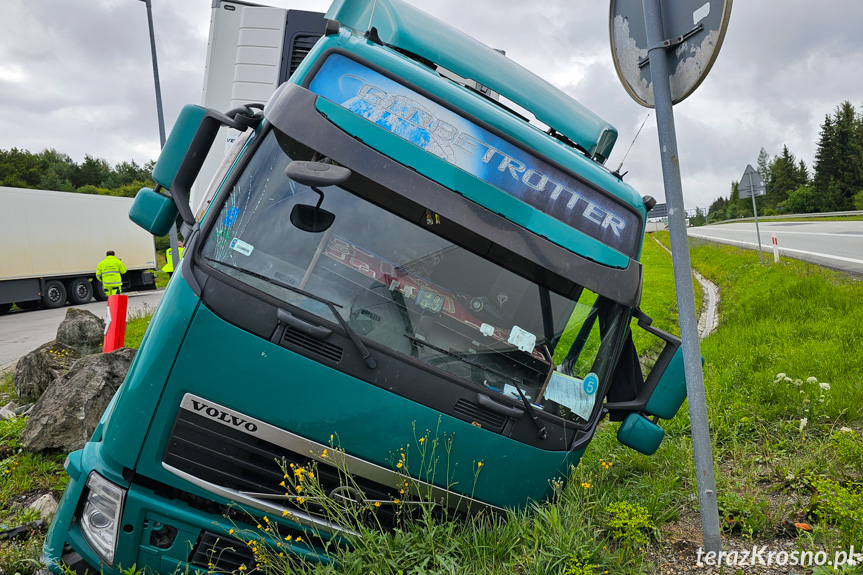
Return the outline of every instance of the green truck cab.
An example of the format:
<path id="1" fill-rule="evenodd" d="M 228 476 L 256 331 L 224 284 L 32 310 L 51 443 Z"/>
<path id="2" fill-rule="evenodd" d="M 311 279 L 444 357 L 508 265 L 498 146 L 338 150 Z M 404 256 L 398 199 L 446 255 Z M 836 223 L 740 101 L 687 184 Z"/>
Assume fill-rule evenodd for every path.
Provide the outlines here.
<path id="1" fill-rule="evenodd" d="M 337 0 L 327 14 L 326 32 L 288 81 L 279 86 L 263 110 L 241 107 L 225 113 L 189 105 L 179 117 L 153 173 L 158 188 L 141 190 L 129 217 L 154 234 L 163 235 L 179 214 L 185 222 L 186 249 L 127 376 L 87 446 L 66 459 L 70 481 L 46 541 L 43 555 L 50 569 L 118 573 L 133 565 L 165 574 L 180 569 L 225 572 L 253 566 L 251 554 L 230 530 L 253 526 L 265 515 L 302 541 L 285 547 L 298 556 L 322 557 L 316 542 L 338 536 L 344 529 L 281 488 L 282 465 L 317 465 L 321 484 L 331 495 L 344 497 L 343 472 L 356 478 L 348 496 L 360 503 L 378 501 L 382 525 L 411 497 L 399 494 L 406 476 L 451 514 L 518 508 L 550 498 L 554 481 L 567 479 L 605 415 L 621 422 L 619 440 L 647 454 L 656 450 L 664 434 L 656 420 L 673 418 L 686 397 L 679 340 L 654 328 L 639 308 L 642 276 L 639 258 L 649 202 L 603 165 L 617 136 L 614 128 L 558 90 L 500 54 L 398 0 Z M 220 125 L 242 133 L 197 215 L 189 204 L 189 192 Z M 632 340 L 633 319 L 667 343 L 645 378 Z M 403 466 L 398 454 L 437 439 L 447 441 L 447 454 L 422 470 Z M 546 127 L 539 129 L 502 102 L 502 98 L 531 112 Z M 337 470 L 331 452 L 341 453 Z"/>

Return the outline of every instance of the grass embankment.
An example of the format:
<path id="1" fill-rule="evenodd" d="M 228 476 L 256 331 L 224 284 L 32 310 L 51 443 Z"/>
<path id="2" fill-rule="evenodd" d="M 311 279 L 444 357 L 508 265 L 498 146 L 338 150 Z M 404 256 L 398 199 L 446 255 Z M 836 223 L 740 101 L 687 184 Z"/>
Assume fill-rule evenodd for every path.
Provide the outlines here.
<path id="1" fill-rule="evenodd" d="M 827 550 L 830 554 L 860 540 L 863 533 L 863 442 L 860 435 L 863 370 L 858 359 L 863 312 L 863 286 L 848 277 L 799 262 L 762 267 L 753 253 L 724 246 L 698 245 L 691 252 L 695 267 L 722 288 L 721 327 L 702 344 L 725 548 L 729 550 L 751 548 L 756 541 L 775 550 Z M 616 424 L 605 423 L 556 501 L 527 513 L 510 513 L 506 522 L 479 521 L 465 526 L 425 521 L 387 536 L 366 529 L 352 552 L 337 552 L 338 567 L 291 563 L 253 543 L 267 573 L 551 573 L 574 574 L 696 571 L 696 550 L 700 537 L 691 440 L 685 407 L 674 421 L 664 423 L 668 436 L 654 457 L 645 457 L 616 443 Z M 670 256 L 649 241 L 645 246 L 645 286 L 643 307 L 658 327 L 675 332 L 676 314 Z M 787 520 L 811 522 L 815 530 L 790 536 L 779 529 Z M 297 483 L 295 469 L 288 488 Z"/>
<path id="2" fill-rule="evenodd" d="M 761 222 L 768 223 L 795 222 L 853 221 L 863 221 L 863 215 L 850 215 L 846 216 L 841 216 L 809 217 L 805 216 L 795 217 L 774 217 L 770 216 L 766 217 L 762 216 L 759 218 Z M 711 225 L 730 224 L 746 222 L 755 222 L 753 217 L 743 219 L 722 221 L 709 224 Z"/>
<path id="3" fill-rule="evenodd" d="M 38 454 L 23 450 L 18 439 L 27 419 L 21 417 L 9 420 L 0 420 L 0 532 L 40 520 L 39 513 L 26 507 L 41 495 L 50 493 L 58 502 L 67 483 L 67 476 L 62 468 L 66 453 L 50 454 Z M 47 525 L 42 524 L 14 539 L 0 539 L 0 574 L 32 573 L 40 567 L 39 557 Z M 125 346 L 137 348 L 149 322 L 152 312 L 134 314 L 127 324 Z M 18 401 L 11 372 L 6 372 L 0 380 L 0 405 L 4 405 L 10 401 Z"/>
<path id="4" fill-rule="evenodd" d="M 760 267 L 755 253 L 729 247 L 704 244 L 692 247 L 692 264 L 722 289 L 719 330 L 702 343 L 707 393 L 726 549 L 746 549 L 756 541 L 770 545 L 791 542 L 796 548 L 833 551 L 863 540 L 863 444 L 859 431 L 863 425 L 863 362 L 858 361 L 863 333 L 863 284 L 843 275 L 797 261 Z M 691 442 L 685 405 L 675 420 L 662 423 L 668 435 L 656 455 L 645 457 L 616 443 L 616 424 L 604 422 L 566 487 L 561 488 L 556 501 L 524 513 L 510 513 L 506 521 L 479 520 L 465 524 L 420 520 L 386 536 L 366 527 L 352 552 L 333 550 L 339 566 L 294 563 L 253 543 L 266 573 L 554 573 L 577 575 L 697 571 L 695 549 L 700 540 Z M 670 256 L 649 240 L 644 245 L 645 282 L 642 308 L 660 329 L 677 332 Z M 776 529 L 786 521 L 803 519 L 812 524 L 814 532 L 782 537 Z M 287 479 L 289 489 L 297 484 L 296 470 Z M 271 522 L 262 520 L 262 532 L 270 528 Z"/>

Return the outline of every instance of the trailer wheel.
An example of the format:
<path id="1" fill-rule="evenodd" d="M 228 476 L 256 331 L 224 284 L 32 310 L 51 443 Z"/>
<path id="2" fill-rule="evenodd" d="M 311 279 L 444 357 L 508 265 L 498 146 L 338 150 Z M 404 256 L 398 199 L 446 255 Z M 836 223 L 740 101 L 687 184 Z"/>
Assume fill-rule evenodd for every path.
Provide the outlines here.
<path id="1" fill-rule="evenodd" d="M 107 301 L 107 295 L 104 290 L 102 283 L 95 279 L 92 284 L 94 298 L 98 301 Z"/>
<path id="2" fill-rule="evenodd" d="M 0 304 L 0 315 L 2 315 L 8 312 L 11 308 L 13 304 L 11 302 L 9 303 Z"/>
<path id="3" fill-rule="evenodd" d="M 68 294 L 69 300 L 72 305 L 81 305 L 90 302 L 93 296 L 93 286 L 87 278 L 80 277 L 73 280 L 69 285 Z"/>
<path id="4" fill-rule="evenodd" d="M 46 282 L 42 298 L 42 302 L 45 307 L 49 309 L 62 307 L 66 302 L 67 296 L 66 289 L 62 282 L 57 280 L 50 280 Z"/>

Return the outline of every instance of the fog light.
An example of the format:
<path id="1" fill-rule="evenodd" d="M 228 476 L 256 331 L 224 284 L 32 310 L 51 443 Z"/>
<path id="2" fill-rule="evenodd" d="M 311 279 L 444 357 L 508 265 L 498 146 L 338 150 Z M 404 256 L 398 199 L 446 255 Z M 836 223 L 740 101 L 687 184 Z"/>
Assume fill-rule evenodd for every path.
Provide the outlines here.
<path id="1" fill-rule="evenodd" d="M 95 472 L 91 472 L 87 481 L 88 493 L 81 515 L 80 526 L 85 539 L 91 547 L 100 557 L 105 564 L 111 566 L 113 563 L 124 498 L 125 490 L 107 480 Z"/>

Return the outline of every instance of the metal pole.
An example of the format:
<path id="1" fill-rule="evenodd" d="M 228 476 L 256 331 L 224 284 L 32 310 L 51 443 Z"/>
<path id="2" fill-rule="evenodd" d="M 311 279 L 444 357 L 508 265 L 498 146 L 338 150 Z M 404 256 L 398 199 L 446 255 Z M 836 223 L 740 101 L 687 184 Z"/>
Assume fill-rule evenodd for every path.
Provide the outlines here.
<path id="1" fill-rule="evenodd" d="M 663 175 L 668 211 L 669 228 L 687 389 L 704 548 L 718 553 L 721 549 L 721 539 L 713 463 L 697 326 L 697 321 L 682 188 L 673 113 L 660 0 L 643 0 L 646 31 Z"/>
<path id="2" fill-rule="evenodd" d="M 158 70 L 156 46 L 155 42 L 151 0 L 139 0 L 145 2 L 147 10 L 153 69 L 157 111 L 161 148 L 164 148 L 166 138 L 159 75 Z M 172 269 L 176 270 L 179 263 L 178 236 L 176 225 L 171 227 L 169 234 L 169 244 L 171 249 Z"/>
<path id="3" fill-rule="evenodd" d="M 760 231 L 757 216 L 757 210 L 755 198 L 755 187 L 752 181 L 752 173 L 749 174 L 750 193 L 752 200 L 754 217 L 757 235 L 758 243 L 758 249 L 760 261 L 762 265 L 764 264 L 763 255 L 763 251 L 761 242 Z"/>

